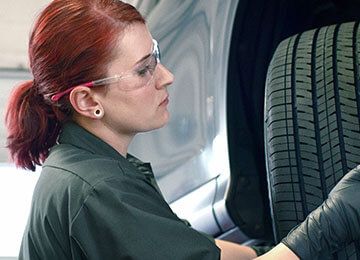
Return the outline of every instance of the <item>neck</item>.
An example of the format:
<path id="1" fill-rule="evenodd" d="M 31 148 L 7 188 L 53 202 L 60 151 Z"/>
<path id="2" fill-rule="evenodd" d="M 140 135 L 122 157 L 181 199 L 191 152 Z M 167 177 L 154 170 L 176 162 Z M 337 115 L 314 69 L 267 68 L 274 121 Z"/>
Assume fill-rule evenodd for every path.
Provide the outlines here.
<path id="1" fill-rule="evenodd" d="M 124 157 L 126 158 L 128 150 L 128 148 L 134 136 L 126 135 L 121 135 L 117 133 L 111 132 L 113 131 L 105 132 L 100 131 L 96 130 L 98 131 L 92 133 L 95 135 L 111 146 Z"/>

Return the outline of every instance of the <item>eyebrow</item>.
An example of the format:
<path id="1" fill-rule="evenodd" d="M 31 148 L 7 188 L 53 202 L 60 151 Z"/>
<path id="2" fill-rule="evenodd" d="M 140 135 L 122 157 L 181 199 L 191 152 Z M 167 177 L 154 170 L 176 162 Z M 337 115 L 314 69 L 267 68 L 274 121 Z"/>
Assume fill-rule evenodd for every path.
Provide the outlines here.
<path id="1" fill-rule="evenodd" d="M 139 60 L 133 65 L 136 66 L 140 64 L 147 59 L 153 54 L 151 53 L 150 53 L 146 55 Z"/>
<path id="2" fill-rule="evenodd" d="M 154 49 L 154 45 L 153 44 L 151 52 L 146 55 L 139 60 L 133 65 L 136 66 L 140 64 L 147 59 L 153 54 Z"/>

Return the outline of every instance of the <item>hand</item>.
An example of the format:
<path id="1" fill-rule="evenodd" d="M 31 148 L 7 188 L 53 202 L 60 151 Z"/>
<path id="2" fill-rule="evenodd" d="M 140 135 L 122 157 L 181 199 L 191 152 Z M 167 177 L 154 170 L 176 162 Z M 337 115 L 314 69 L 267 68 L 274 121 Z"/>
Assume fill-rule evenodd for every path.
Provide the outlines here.
<path id="1" fill-rule="evenodd" d="M 298 226 L 291 231 L 282 241 L 283 243 L 302 259 L 323 259 L 338 250 L 344 247 L 347 243 L 360 238 L 360 166 L 358 166 L 343 177 L 330 193 L 328 198 L 317 209 L 310 213 L 308 217 Z"/>

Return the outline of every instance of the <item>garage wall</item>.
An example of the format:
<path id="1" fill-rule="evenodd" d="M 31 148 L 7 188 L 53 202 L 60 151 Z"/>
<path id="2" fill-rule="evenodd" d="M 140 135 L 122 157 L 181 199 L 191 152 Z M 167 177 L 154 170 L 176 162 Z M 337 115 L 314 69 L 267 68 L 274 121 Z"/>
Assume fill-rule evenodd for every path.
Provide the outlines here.
<path id="1" fill-rule="evenodd" d="M 27 48 L 29 33 L 34 19 L 41 8 L 49 2 L 49 0 L 14 0 L 10 1 L 0 1 L 0 68 L 26 68 L 28 63 L 27 60 Z"/>
<path id="2" fill-rule="evenodd" d="M 27 50 L 28 40 L 32 24 L 37 15 L 50 0 L 13 0 L 9 1 L 1 0 L 0 3 L 0 68 L 23 69 L 28 67 Z M 128 2 L 134 5 L 141 4 L 142 0 L 128 0 Z M 144 4 L 148 4 L 155 1 L 146 0 Z"/>

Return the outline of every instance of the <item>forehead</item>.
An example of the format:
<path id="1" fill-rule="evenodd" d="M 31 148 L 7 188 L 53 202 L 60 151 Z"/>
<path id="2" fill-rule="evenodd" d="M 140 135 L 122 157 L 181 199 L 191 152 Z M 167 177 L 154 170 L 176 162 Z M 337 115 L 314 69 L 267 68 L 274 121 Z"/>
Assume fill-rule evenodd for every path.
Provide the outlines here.
<path id="1" fill-rule="evenodd" d="M 146 25 L 139 23 L 135 23 L 126 27 L 122 34 L 122 37 L 120 37 L 117 47 L 117 56 L 116 60 L 119 66 L 131 67 L 137 62 L 150 53 L 153 45 L 152 41 L 152 37 Z"/>

